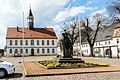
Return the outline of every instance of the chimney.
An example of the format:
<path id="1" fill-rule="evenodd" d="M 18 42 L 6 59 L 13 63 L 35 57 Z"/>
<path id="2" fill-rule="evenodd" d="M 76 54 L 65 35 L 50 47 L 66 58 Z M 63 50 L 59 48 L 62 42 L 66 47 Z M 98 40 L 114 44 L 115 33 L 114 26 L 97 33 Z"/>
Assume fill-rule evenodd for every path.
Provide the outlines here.
<path id="1" fill-rule="evenodd" d="M 17 31 L 19 31 L 19 27 L 17 25 Z"/>

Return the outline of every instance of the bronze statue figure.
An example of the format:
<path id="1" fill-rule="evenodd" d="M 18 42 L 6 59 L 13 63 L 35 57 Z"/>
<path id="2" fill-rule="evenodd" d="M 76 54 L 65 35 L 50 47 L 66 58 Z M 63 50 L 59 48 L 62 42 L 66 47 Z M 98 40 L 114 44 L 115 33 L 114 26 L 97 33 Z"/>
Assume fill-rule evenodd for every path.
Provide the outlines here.
<path id="1" fill-rule="evenodd" d="M 72 56 L 70 52 L 71 41 L 70 41 L 69 37 L 69 33 L 66 32 L 66 28 L 64 31 L 64 33 L 62 33 L 63 37 L 63 43 L 62 41 L 63 45 L 63 58 L 72 58 Z"/>

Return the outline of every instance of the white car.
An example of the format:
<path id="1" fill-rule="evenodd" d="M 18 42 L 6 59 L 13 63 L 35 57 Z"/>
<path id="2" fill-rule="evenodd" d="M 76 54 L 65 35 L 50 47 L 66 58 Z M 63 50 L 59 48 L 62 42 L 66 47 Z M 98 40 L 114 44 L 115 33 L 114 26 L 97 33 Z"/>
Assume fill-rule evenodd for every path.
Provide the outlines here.
<path id="1" fill-rule="evenodd" d="M 9 74 L 13 74 L 15 71 L 15 67 L 12 63 L 4 61 L 1 61 L 0 59 L 0 78 L 2 78 Z"/>

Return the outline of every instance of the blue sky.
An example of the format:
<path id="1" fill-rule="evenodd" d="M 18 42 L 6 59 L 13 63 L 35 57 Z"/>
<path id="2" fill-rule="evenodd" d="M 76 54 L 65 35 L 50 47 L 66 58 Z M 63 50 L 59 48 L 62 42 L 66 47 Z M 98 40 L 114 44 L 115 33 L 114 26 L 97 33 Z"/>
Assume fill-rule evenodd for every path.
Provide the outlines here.
<path id="1" fill-rule="evenodd" d="M 6 36 L 7 28 L 10 27 L 17 27 L 15 26 L 23 27 L 23 11 L 24 13 L 24 19 L 25 27 L 27 27 L 27 18 L 29 11 L 30 3 L 32 8 L 33 14 L 35 18 L 35 27 L 53 27 L 55 31 L 59 34 L 61 24 L 77 16 L 81 18 L 90 16 L 95 14 L 96 13 L 105 13 L 106 9 L 106 8 L 111 0 L 0 0 L 0 28 L 1 26 L 0 33 L 0 48 L 4 48 L 4 47 L 6 44 Z"/>

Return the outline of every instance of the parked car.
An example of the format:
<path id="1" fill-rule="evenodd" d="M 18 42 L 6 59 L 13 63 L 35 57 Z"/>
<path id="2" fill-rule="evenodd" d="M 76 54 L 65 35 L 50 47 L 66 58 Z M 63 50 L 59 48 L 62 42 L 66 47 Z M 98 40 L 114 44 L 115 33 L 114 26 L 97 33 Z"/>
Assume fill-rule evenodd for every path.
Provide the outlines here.
<path id="1" fill-rule="evenodd" d="M 13 74 L 15 71 L 15 67 L 12 63 L 0 60 L 0 78 L 2 78 L 9 74 Z"/>

